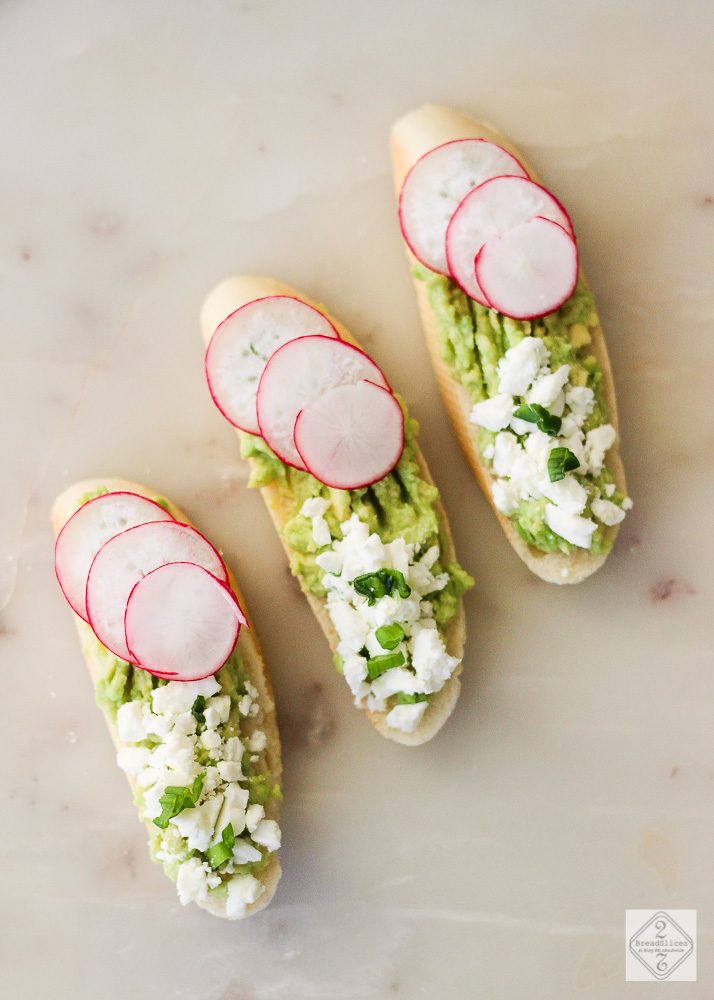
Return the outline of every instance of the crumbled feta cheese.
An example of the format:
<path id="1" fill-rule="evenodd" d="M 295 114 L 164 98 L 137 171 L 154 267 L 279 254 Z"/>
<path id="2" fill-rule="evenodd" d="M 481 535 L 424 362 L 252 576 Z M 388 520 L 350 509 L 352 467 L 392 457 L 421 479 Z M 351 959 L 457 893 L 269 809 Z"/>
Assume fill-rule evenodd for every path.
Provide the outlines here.
<path id="1" fill-rule="evenodd" d="M 540 368 L 548 362 L 549 353 L 544 343 L 540 338 L 533 336 L 527 336 L 517 344 L 506 351 L 505 356 L 498 362 L 499 388 L 499 393 L 520 396 L 525 396 L 526 392 L 538 373 Z"/>
<path id="2" fill-rule="evenodd" d="M 249 750 L 254 753 L 260 753 L 266 748 L 267 742 L 267 737 L 264 731 L 260 730 L 256 730 L 253 734 L 247 741 Z"/>
<path id="3" fill-rule="evenodd" d="M 332 550 L 328 550 L 315 556 L 315 562 L 324 572 L 337 575 L 341 573 L 344 561 L 341 554 Z"/>
<path id="4" fill-rule="evenodd" d="M 577 514 L 569 513 L 552 504 L 547 504 L 545 508 L 545 522 L 553 532 L 577 547 L 589 548 L 592 540 L 592 535 L 596 528 L 595 522 L 588 518 L 584 518 Z"/>
<path id="5" fill-rule="evenodd" d="M 245 821 L 246 827 L 251 834 L 254 832 L 258 825 L 264 818 L 265 814 L 264 807 L 260 804 L 256 804 L 249 805 L 245 815 Z"/>
<path id="6" fill-rule="evenodd" d="M 495 507 L 504 514 L 509 515 L 513 514 L 518 507 L 520 496 L 520 490 L 517 484 L 505 479 L 495 479 L 492 485 L 492 496 Z"/>
<path id="7" fill-rule="evenodd" d="M 170 715 L 156 715 L 152 713 L 149 706 L 145 704 L 143 712 L 142 721 L 147 734 L 157 736 L 162 739 L 166 736 L 173 726 L 174 716 Z"/>
<path id="8" fill-rule="evenodd" d="M 228 720 L 230 713 L 230 695 L 222 695 L 210 698 L 206 703 L 206 709 L 216 713 L 218 717 L 218 724 L 225 724 Z M 207 721 L 205 726 L 212 728 Z M 211 715 L 212 720 L 215 716 Z"/>
<path id="9" fill-rule="evenodd" d="M 242 696 L 238 703 L 238 710 L 240 715 L 245 717 L 249 715 L 251 707 L 251 699 L 249 694 L 244 694 L 246 695 Z"/>
<path id="10" fill-rule="evenodd" d="M 604 492 L 609 499 L 614 494 L 616 487 L 614 483 L 609 483 L 604 486 Z"/>
<path id="11" fill-rule="evenodd" d="M 495 451 L 493 443 L 488 443 L 484 449 L 483 453 L 483 457 L 488 461 L 492 460 L 494 456 L 494 451 Z"/>
<path id="12" fill-rule="evenodd" d="M 532 385 L 525 398 L 527 404 L 538 404 L 547 408 L 552 406 L 558 398 L 569 377 L 570 366 L 562 365 L 554 372 L 540 375 L 533 381 Z"/>
<path id="13" fill-rule="evenodd" d="M 591 509 L 594 516 L 605 525 L 610 526 L 617 524 L 623 520 L 625 516 L 625 512 L 622 508 L 608 500 L 602 499 L 594 499 L 591 505 Z"/>
<path id="14" fill-rule="evenodd" d="M 262 856 L 260 851 L 246 840 L 242 839 L 236 839 L 233 850 L 233 860 L 238 864 L 242 864 L 260 861 Z"/>
<path id="15" fill-rule="evenodd" d="M 566 475 L 563 479 L 553 482 L 543 483 L 543 494 L 562 510 L 567 513 L 577 514 L 584 510 L 588 498 L 588 494 L 585 488 L 571 475 Z"/>
<path id="16" fill-rule="evenodd" d="M 423 701 L 412 704 L 398 704 L 388 713 L 385 720 L 388 726 L 405 732 L 412 733 L 423 717 L 428 702 Z"/>
<path id="17" fill-rule="evenodd" d="M 324 517 L 325 512 L 330 508 L 330 501 L 319 497 L 307 498 L 303 504 L 300 511 L 301 515 L 311 520 L 312 525 L 313 539 L 319 547 L 330 544 L 331 538 L 329 527 Z"/>
<path id="18" fill-rule="evenodd" d="M 191 712 L 185 712 L 175 717 L 172 732 L 176 734 L 191 735 L 195 734 L 197 726 L 197 721 Z"/>
<path id="19" fill-rule="evenodd" d="M 235 919 L 244 915 L 248 905 L 256 901 L 263 890 L 261 883 L 251 875 L 233 876 L 227 883 L 228 891 L 226 906 L 226 916 Z"/>
<path id="20" fill-rule="evenodd" d="M 217 765 L 217 769 L 222 780 L 226 782 L 234 782 L 238 781 L 243 777 L 241 763 L 233 761 L 219 761 Z"/>
<path id="21" fill-rule="evenodd" d="M 629 497 L 625 497 L 622 503 L 622 507 L 625 511 L 629 511 L 633 506 L 633 500 Z"/>
<path id="22" fill-rule="evenodd" d="M 565 397 L 566 404 L 575 418 L 579 418 L 580 424 L 593 411 L 595 402 L 594 392 L 591 388 L 582 386 L 571 386 L 566 390 Z"/>
<path id="23" fill-rule="evenodd" d="M 189 849 L 205 852 L 213 837 L 218 817 L 224 802 L 224 795 L 219 793 L 209 798 L 202 804 L 193 808 L 185 809 L 169 821 L 177 827 L 182 837 L 186 839 Z M 230 785 L 229 790 L 240 786 Z"/>
<path id="24" fill-rule="evenodd" d="M 369 624 L 356 608 L 347 601 L 338 599 L 328 602 L 328 611 L 333 624 L 341 640 L 351 652 L 357 653 L 364 647 L 369 629 Z"/>
<path id="25" fill-rule="evenodd" d="M 227 786 L 224 793 L 224 803 L 215 829 L 220 834 L 228 823 L 232 824 L 234 835 L 238 836 L 245 829 L 245 816 L 249 795 L 248 790 L 238 784 L 234 783 Z"/>
<path id="26" fill-rule="evenodd" d="M 597 475 L 601 472 L 606 453 L 616 440 L 616 432 L 613 426 L 608 423 L 588 431 L 585 441 L 584 456 L 588 469 L 592 474 Z"/>
<path id="27" fill-rule="evenodd" d="M 508 426 L 513 415 L 514 408 L 513 397 L 509 394 L 501 393 L 475 404 L 471 410 L 470 421 L 490 431 L 499 431 Z"/>
<path id="28" fill-rule="evenodd" d="M 204 748 L 210 751 L 217 749 L 221 744 L 222 740 L 221 737 L 215 729 L 206 729 L 200 736 L 199 741 Z"/>
<path id="29" fill-rule="evenodd" d="M 367 660 L 362 656 L 356 654 L 352 654 L 344 658 L 343 663 L 343 675 L 353 695 L 356 696 L 360 686 L 367 676 Z"/>
<path id="30" fill-rule="evenodd" d="M 148 737 L 143 724 L 143 704 L 139 699 L 122 704 L 117 711 L 117 727 L 119 740 L 128 743 L 140 743 Z"/>
<path id="31" fill-rule="evenodd" d="M 117 760 L 118 766 L 128 774 L 133 775 L 138 775 L 148 764 L 152 752 L 147 748 L 136 746 L 126 746 L 119 749 L 117 756 Z"/>
<path id="32" fill-rule="evenodd" d="M 274 851 L 278 850 L 281 844 L 281 831 L 276 821 L 267 819 L 262 819 L 252 834 L 252 838 L 254 842 L 266 847 L 270 851 Z"/>
<path id="33" fill-rule="evenodd" d="M 195 768 L 195 738 L 172 731 L 168 734 L 163 745 L 166 752 L 166 763 L 169 768 L 189 773 Z"/>
<path id="34" fill-rule="evenodd" d="M 421 693 L 425 691 L 425 682 L 403 667 L 395 667 L 385 672 L 372 682 L 372 691 L 376 698 L 383 700 L 401 692 L 408 694 Z"/>
<path id="35" fill-rule="evenodd" d="M 152 695 L 152 706 L 155 714 L 179 714 L 190 711 L 197 697 L 201 695 L 207 698 L 221 690 L 215 676 L 211 676 L 202 680 L 189 682 L 170 681 L 165 685 L 155 688 Z"/>
<path id="36" fill-rule="evenodd" d="M 192 901 L 204 901 L 207 897 L 208 886 L 206 879 L 206 872 L 200 859 L 196 857 L 191 857 L 179 866 L 177 878 L 177 888 L 180 904 L 185 905 Z"/>
<path id="37" fill-rule="evenodd" d="M 441 636 L 437 629 L 431 628 L 414 629 L 412 643 L 412 663 L 418 678 L 424 682 L 426 692 L 434 692 L 440 689 L 449 678 L 461 660 L 448 654 Z"/>

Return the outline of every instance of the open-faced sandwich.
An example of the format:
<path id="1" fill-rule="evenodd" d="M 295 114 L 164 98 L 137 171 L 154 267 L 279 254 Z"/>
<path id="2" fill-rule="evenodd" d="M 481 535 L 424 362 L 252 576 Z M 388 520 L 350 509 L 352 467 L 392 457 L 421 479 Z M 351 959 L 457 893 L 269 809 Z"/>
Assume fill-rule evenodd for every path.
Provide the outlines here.
<path id="1" fill-rule="evenodd" d="M 344 676 L 357 706 L 365 708 L 378 732 L 403 744 L 417 745 L 434 736 L 451 712 L 459 693 L 465 630 L 461 595 L 473 582 L 457 563 L 445 514 L 416 441 L 417 427 L 375 363 L 359 349 L 346 330 L 322 309 L 293 289 L 267 278 L 244 276 L 226 280 L 210 294 L 202 309 L 201 326 L 207 344 L 206 373 L 213 401 L 239 432 L 242 454 L 251 464 L 250 485 L 260 488 L 295 573 L 330 643 L 337 668 Z"/>
<path id="2" fill-rule="evenodd" d="M 218 916 L 236 919 L 264 908 L 272 898 L 280 877 L 278 809 L 280 798 L 281 759 L 272 688 L 256 637 L 248 627 L 240 592 L 218 553 L 171 502 L 141 486 L 115 478 L 77 483 L 58 496 L 51 515 L 56 534 L 55 567 L 60 586 L 75 614 L 79 635 L 95 688 L 96 701 L 106 714 L 120 767 L 126 772 L 142 819 L 148 828 L 151 854 L 176 884 L 181 903 L 192 902 Z"/>
<path id="3" fill-rule="evenodd" d="M 618 526 L 631 506 L 617 444 L 618 425 L 614 387 L 605 342 L 592 296 L 579 266 L 577 246 L 570 218 L 558 200 L 540 184 L 515 147 L 489 128 L 448 108 L 427 105 L 404 116 L 392 129 L 392 152 L 401 226 L 411 260 L 423 324 L 442 394 L 461 445 L 512 546 L 533 572 L 551 583 L 578 583 L 601 566 L 611 548 Z"/>

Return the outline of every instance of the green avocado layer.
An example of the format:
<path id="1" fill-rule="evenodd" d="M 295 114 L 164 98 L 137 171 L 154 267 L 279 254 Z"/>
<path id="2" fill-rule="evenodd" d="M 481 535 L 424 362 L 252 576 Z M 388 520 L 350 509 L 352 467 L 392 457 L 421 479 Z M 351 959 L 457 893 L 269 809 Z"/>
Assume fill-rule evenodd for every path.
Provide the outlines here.
<path id="1" fill-rule="evenodd" d="M 437 488 L 420 476 L 416 456 L 417 421 L 409 417 L 403 401 L 399 398 L 404 414 L 405 438 L 404 451 L 395 469 L 380 481 L 368 487 L 349 491 L 333 489 L 324 485 L 311 475 L 284 464 L 260 437 L 242 434 L 241 455 L 252 460 L 252 470 L 248 486 L 261 487 L 275 484 L 279 490 L 282 509 L 288 511 L 288 518 L 281 533 L 291 550 L 290 570 L 299 580 L 304 591 L 323 597 L 327 594 L 322 582 L 323 571 L 315 563 L 316 555 L 329 549 L 329 545 L 318 547 L 313 538 L 311 520 L 299 514 L 303 503 L 314 496 L 329 499 L 331 504 L 325 515 L 332 539 L 341 539 L 340 523 L 356 513 L 385 544 L 400 538 L 424 551 L 436 543 L 443 552 L 446 541 L 435 507 L 439 494 Z M 456 616 L 458 598 L 475 582 L 457 562 L 443 567 L 438 562 L 432 571 L 435 575 L 444 571 L 450 576 L 447 585 L 431 598 L 436 622 L 442 630 Z"/>
<path id="2" fill-rule="evenodd" d="M 498 394 L 498 363 L 508 350 L 528 335 L 540 336 L 550 353 L 550 364 L 553 371 L 563 364 L 570 365 L 570 384 L 592 388 L 595 396 L 595 407 L 583 426 L 585 432 L 606 423 L 609 415 L 602 396 L 602 373 L 598 361 L 590 351 L 591 332 L 598 324 L 593 297 L 581 279 L 572 295 L 558 310 L 535 321 L 519 321 L 511 319 L 470 299 L 452 279 L 418 265 L 413 268 L 413 275 L 424 284 L 434 319 L 440 354 L 454 379 L 466 387 L 474 404 Z M 524 540 L 544 552 L 574 552 L 578 548 L 552 532 L 545 522 L 545 499 L 522 500 L 512 518 L 518 532 Z M 598 477 L 576 474 L 576 478 L 587 490 L 589 498 L 582 516 L 591 517 L 591 502 L 603 493 L 605 485 L 614 482 L 611 473 L 605 467 Z M 613 543 L 613 531 L 600 523 L 592 536 L 590 552 L 600 555 L 609 552 Z M 481 453 L 497 437 L 494 433 L 474 425 L 473 433 Z M 617 491 L 609 498 L 620 506 L 625 498 L 624 492 Z"/>

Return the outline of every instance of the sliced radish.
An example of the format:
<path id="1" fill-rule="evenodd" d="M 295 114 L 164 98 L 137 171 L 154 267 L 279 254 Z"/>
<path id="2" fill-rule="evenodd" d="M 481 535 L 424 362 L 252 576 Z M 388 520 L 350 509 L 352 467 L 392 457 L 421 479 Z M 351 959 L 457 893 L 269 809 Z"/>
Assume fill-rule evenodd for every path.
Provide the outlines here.
<path id="1" fill-rule="evenodd" d="M 315 401 L 329 389 L 367 379 L 389 390 L 389 386 L 377 365 L 361 350 L 343 341 L 319 336 L 312 336 L 291 341 L 277 350 L 270 359 L 261 378 L 257 400 L 257 410 L 261 434 L 275 453 L 282 461 L 306 472 L 306 468 L 295 446 L 294 435 L 295 422 L 300 411 Z"/>
<path id="2" fill-rule="evenodd" d="M 173 517 L 159 504 L 145 497 L 125 491 L 102 494 L 82 505 L 65 524 L 58 536 L 55 547 L 55 570 L 61 588 L 67 600 L 75 612 L 87 622 L 86 593 L 87 579 L 92 562 L 100 548 L 113 536 L 127 529 L 146 522 L 164 520 L 173 521 Z"/>
<path id="3" fill-rule="evenodd" d="M 141 667 L 161 677 L 182 681 L 198 680 L 216 673 L 230 656 L 245 618 L 230 587 L 200 566 L 187 562 L 174 562 L 155 568 L 135 584 L 127 602 L 125 616 L 125 634 L 127 646 L 133 658 Z"/>
<path id="4" fill-rule="evenodd" d="M 356 489 L 381 480 L 395 467 L 402 453 L 404 444 L 404 425 L 402 409 L 393 395 L 382 387 L 366 380 L 353 384 L 343 385 L 330 389 L 300 412 L 295 423 L 294 437 L 296 446 L 309 472 L 324 484 L 337 489 Z"/>
<path id="5" fill-rule="evenodd" d="M 226 568 L 217 552 L 201 534 L 190 526 L 173 521 L 146 523 L 129 529 L 111 538 L 98 552 L 91 566 L 87 580 L 86 599 L 89 623 L 100 641 L 116 655 L 124 659 L 133 660 L 126 644 L 124 625 L 124 617 L 129 596 L 136 583 L 149 572 L 169 562 L 194 562 L 226 583 L 228 578 Z"/>
<path id="6" fill-rule="evenodd" d="M 257 299 L 239 308 L 220 324 L 213 335 L 206 353 L 206 372 L 210 393 L 217 407 L 232 424 L 252 434 L 260 434 L 256 409 L 256 394 L 261 375 L 270 357 L 282 345 L 298 337 L 318 335 L 339 340 L 339 335 L 332 324 L 322 313 L 299 299 L 281 295 Z"/>
<path id="7" fill-rule="evenodd" d="M 492 308 L 514 319 L 534 319 L 556 310 L 571 296 L 577 283 L 578 267 L 578 253 L 576 243 L 570 234 L 556 222 L 538 216 L 485 243 L 476 258 L 475 271 L 479 285 Z"/>
<path id="8" fill-rule="evenodd" d="M 399 216 L 403 235 L 413 254 L 426 266 L 445 275 L 449 275 L 445 242 L 447 228 L 452 216 L 461 202 L 471 190 L 490 178 L 505 175 L 513 175 L 527 178 L 528 174 L 518 160 L 500 146 L 482 139 L 471 138 L 452 141 L 432 149 L 418 160 L 409 171 L 402 187 L 399 202 Z"/>
<path id="9" fill-rule="evenodd" d="M 564 208 L 547 190 L 530 180 L 514 176 L 491 178 L 466 196 L 455 212 L 448 227 L 446 238 L 446 252 L 450 273 L 467 295 L 484 305 L 489 305 L 475 277 L 475 259 L 482 246 L 489 240 L 539 216 L 557 223 L 573 236 L 572 224 Z"/>

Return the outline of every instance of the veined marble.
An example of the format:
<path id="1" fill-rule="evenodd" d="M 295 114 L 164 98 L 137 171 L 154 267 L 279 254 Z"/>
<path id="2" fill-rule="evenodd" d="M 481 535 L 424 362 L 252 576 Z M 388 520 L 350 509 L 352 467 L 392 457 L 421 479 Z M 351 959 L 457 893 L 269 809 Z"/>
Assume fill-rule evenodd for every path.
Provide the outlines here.
<path id="1" fill-rule="evenodd" d="M 662 987 L 671 999 L 701 997 L 714 988 L 714 650 L 712 641 L 714 260 L 714 15 L 709 4 L 452 2 L 165 0 L 8 0 L 0 6 L 1 345 L 3 490 L 0 495 L 0 649 L 5 687 L 2 733 L 2 994 L 14 1000 L 191 996 L 197 1000 L 382 1000 L 389 997 L 631 998 L 648 991 L 624 980 L 624 910 L 643 906 L 699 910 L 699 983 Z M 390 122 L 424 100 L 448 103 L 487 119 L 516 141 L 571 212 L 609 341 L 619 393 L 624 455 L 634 504 L 605 569 L 576 589 L 557 589 L 531 577 L 507 543 L 455 444 L 427 359 L 395 213 L 387 145 Z M 197 310 L 215 281 L 241 271 L 273 274 L 325 302 L 363 341 L 422 422 L 421 440 L 451 518 L 460 559 L 478 580 L 467 600 L 469 630 L 462 697 L 450 723 L 430 745 L 408 750 L 382 740 L 356 710 L 286 564 L 259 495 L 248 492 L 234 434 L 211 404 L 203 376 Z M 54 580 L 49 510 L 54 496 L 74 479 L 105 474 L 136 478 L 175 499 L 222 549 L 241 581 L 272 671 L 284 741 L 283 880 L 269 910 L 236 926 L 178 906 L 173 887 L 149 860 L 145 838 L 93 696 L 68 610 Z"/>

